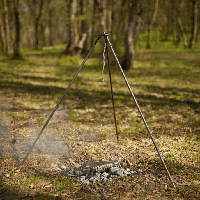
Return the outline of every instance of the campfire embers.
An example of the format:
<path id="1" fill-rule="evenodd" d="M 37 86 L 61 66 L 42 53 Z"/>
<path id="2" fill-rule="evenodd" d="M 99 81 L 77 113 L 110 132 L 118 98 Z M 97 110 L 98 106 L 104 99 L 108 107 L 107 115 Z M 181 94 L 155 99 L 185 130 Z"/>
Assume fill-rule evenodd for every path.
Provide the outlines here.
<path id="1" fill-rule="evenodd" d="M 115 162 L 100 161 L 96 162 L 97 161 L 93 161 L 91 162 L 86 162 L 83 166 L 83 167 L 71 170 L 67 170 L 65 166 L 62 166 L 61 169 L 63 170 L 64 174 L 70 177 L 79 182 L 86 183 L 86 184 L 100 182 L 112 181 L 118 178 L 123 178 L 121 177 L 129 176 L 134 177 L 132 176 L 138 175 L 142 173 L 142 170 L 140 169 L 136 171 L 133 171 L 128 168 L 123 168 L 121 163 L 117 161 Z"/>

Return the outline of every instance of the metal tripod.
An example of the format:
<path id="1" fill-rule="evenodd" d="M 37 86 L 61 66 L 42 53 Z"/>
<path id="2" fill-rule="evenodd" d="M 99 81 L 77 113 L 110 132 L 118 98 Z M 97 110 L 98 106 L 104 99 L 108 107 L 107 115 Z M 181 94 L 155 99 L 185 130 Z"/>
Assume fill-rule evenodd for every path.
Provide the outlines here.
<path id="1" fill-rule="evenodd" d="M 149 134 L 152 141 L 154 145 L 162 163 L 173 186 L 175 189 L 176 187 L 167 168 L 163 159 L 158 149 L 154 139 L 147 124 L 145 119 L 134 95 L 126 77 L 123 71 L 118 59 L 110 42 L 108 36 L 110 35 L 109 34 L 104 32 L 99 35 L 94 43 L 91 48 L 86 57 L 80 66 L 63 94 L 58 102 L 50 115 L 45 123 L 30 149 L 21 163 L 22 164 L 25 162 L 28 156 L 34 147 L 37 141 L 41 135 L 48 124 L 53 115 L 58 108 L 63 99 L 67 92 L 70 88 L 78 74 L 88 58 L 90 54 L 101 37 L 103 36 L 106 44 L 107 56 L 109 72 L 110 83 L 111 87 L 112 98 L 113 108 L 115 122 L 117 141 L 118 139 L 117 127 L 116 120 L 115 109 L 114 102 L 112 86 L 111 73 L 109 63 L 108 48 L 108 44 L 116 60 L 120 70 L 122 74 L 126 84 L 135 103 L 143 121 Z"/>

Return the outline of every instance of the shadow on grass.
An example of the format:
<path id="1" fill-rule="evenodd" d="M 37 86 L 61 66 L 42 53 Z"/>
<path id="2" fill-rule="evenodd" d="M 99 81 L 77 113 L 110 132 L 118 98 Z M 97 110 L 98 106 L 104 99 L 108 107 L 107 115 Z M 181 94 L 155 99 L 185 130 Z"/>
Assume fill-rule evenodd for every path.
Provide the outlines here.
<path id="1" fill-rule="evenodd" d="M 199 113 L 200 103 L 193 101 L 190 99 L 178 100 L 174 98 L 168 97 L 168 95 L 172 95 L 179 96 L 180 93 L 182 93 L 186 96 L 192 97 L 196 94 L 199 94 L 199 91 L 196 89 L 183 88 L 169 87 L 162 87 L 151 85 L 142 86 L 145 90 L 155 93 L 164 95 L 166 97 L 158 97 L 154 95 L 147 94 L 145 95 L 137 94 L 136 97 L 142 106 L 146 106 L 149 104 L 154 105 L 160 108 L 164 107 L 166 105 L 174 106 L 179 105 L 184 105 L 186 104 L 192 108 L 195 112 Z M 53 86 L 35 85 L 28 83 L 19 82 L 11 81 L 11 82 L 2 80 L 0 83 L 0 89 L 10 89 L 17 93 L 26 93 L 44 95 L 60 95 L 64 92 L 65 88 L 61 87 Z M 91 89 L 88 91 L 86 86 L 85 90 L 81 88 L 73 88 L 73 84 L 66 96 L 71 99 L 75 97 L 79 99 L 79 104 L 84 105 L 83 108 L 88 106 L 83 104 L 90 102 L 90 106 L 91 105 L 96 103 L 101 104 L 102 102 L 107 103 L 110 101 L 110 92 L 108 87 L 107 90 L 99 90 Z M 71 79 L 69 78 L 64 80 L 59 78 L 46 78 L 34 76 L 29 76 L 25 75 L 19 76 L 11 72 L 2 72 L 0 73 L 9 77 L 15 76 L 17 78 L 29 79 L 39 81 L 43 83 L 54 82 L 61 82 L 66 81 L 66 87 Z M 125 104 L 131 106 L 130 99 L 131 101 L 131 95 L 124 92 L 119 92 L 114 87 L 114 95 L 118 97 L 116 98 L 122 100 Z M 82 83 L 84 82 L 82 77 L 77 77 L 76 83 Z M 137 89 L 141 87 L 140 85 L 135 84 L 133 87 Z M 87 86 L 87 81 L 85 81 L 85 85 Z"/>
<path id="2" fill-rule="evenodd" d="M 158 86 L 146 86 L 155 93 L 164 95 L 163 97 L 159 97 L 154 95 L 148 94 L 144 95 L 140 94 L 136 95 L 136 98 L 145 116 L 149 115 L 148 111 L 146 111 L 146 107 L 151 106 L 153 110 L 163 110 L 164 114 L 163 115 L 164 119 L 168 111 L 167 109 L 172 108 L 172 111 L 175 107 L 177 109 L 184 107 L 188 107 L 198 114 L 200 113 L 200 103 L 192 101 L 191 99 L 182 101 L 171 97 L 166 96 L 169 94 L 174 93 L 174 88 L 162 88 Z M 81 88 L 75 87 L 77 88 L 73 88 L 73 84 L 62 103 L 66 104 L 66 106 L 73 107 L 77 109 L 84 109 L 89 107 L 93 107 L 96 109 L 89 114 L 95 115 L 96 112 L 101 113 L 102 109 L 100 105 L 105 104 L 107 105 L 107 112 L 112 114 L 112 106 L 111 101 L 110 90 L 101 90 L 101 91 L 93 89 L 88 90 Z M 14 82 L 10 82 L 2 81 L 0 84 L 0 89 L 9 89 L 23 96 L 26 94 L 30 94 L 32 96 L 38 96 L 39 100 L 44 101 L 46 100 L 48 105 L 48 99 L 54 100 L 56 105 L 59 99 L 64 92 L 65 88 L 54 86 L 48 86 L 36 85 Z M 117 109 L 123 110 L 123 106 L 124 106 L 136 109 L 134 102 L 130 94 L 123 92 L 119 92 L 116 90 L 114 90 L 115 99 L 121 102 Z M 74 118 L 77 122 L 82 123 L 86 123 L 85 118 L 87 113 L 78 118 Z M 188 89 L 182 89 L 187 95 L 198 92 L 196 90 Z M 189 126 L 198 127 L 200 124 L 195 121 L 191 121 Z M 19 106 L 18 110 L 31 110 L 23 106 Z M 170 120 L 165 123 L 172 123 Z M 95 121 L 97 124 L 102 122 Z M 34 110 L 39 112 L 39 109 Z M 112 118 L 107 121 L 112 121 Z M 187 135 L 187 132 L 182 133 Z M 127 113 L 123 116 L 126 117 Z M 81 82 L 83 80 L 78 80 Z"/>
<path id="3" fill-rule="evenodd" d="M 51 195 L 44 194 L 40 193 L 39 192 L 34 195 L 33 194 L 25 193 L 20 192 L 16 187 L 12 189 L 9 188 L 3 185 L 2 186 L 2 181 L 0 177 L 0 199 L 5 200 L 14 200 L 18 199 L 33 200 L 31 199 L 40 200 L 60 200 L 61 198 L 59 196 Z"/>

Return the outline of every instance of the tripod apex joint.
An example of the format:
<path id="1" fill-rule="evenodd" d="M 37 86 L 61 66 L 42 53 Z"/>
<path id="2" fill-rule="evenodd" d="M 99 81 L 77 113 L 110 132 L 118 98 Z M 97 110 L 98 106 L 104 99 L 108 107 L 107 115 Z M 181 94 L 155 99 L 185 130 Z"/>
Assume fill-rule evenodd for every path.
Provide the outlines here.
<path id="1" fill-rule="evenodd" d="M 104 36 L 109 36 L 109 33 L 102 32 L 99 36 L 99 37 Z"/>

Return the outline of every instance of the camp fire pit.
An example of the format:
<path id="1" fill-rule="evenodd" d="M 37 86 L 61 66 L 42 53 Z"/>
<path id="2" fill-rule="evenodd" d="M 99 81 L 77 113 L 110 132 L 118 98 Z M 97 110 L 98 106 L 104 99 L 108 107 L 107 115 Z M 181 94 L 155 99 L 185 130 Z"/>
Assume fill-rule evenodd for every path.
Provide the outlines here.
<path id="1" fill-rule="evenodd" d="M 63 174 L 69 177 L 70 177 L 76 181 L 87 184 L 92 183 L 101 182 L 112 181 L 116 179 L 121 178 L 128 176 L 132 177 L 138 175 L 142 173 L 141 169 L 136 170 L 138 171 L 133 171 L 128 168 L 123 162 L 115 161 L 88 161 L 81 166 L 83 167 L 72 169 L 74 170 L 67 170 L 66 166 L 61 166 L 62 171 L 63 169 Z"/>

